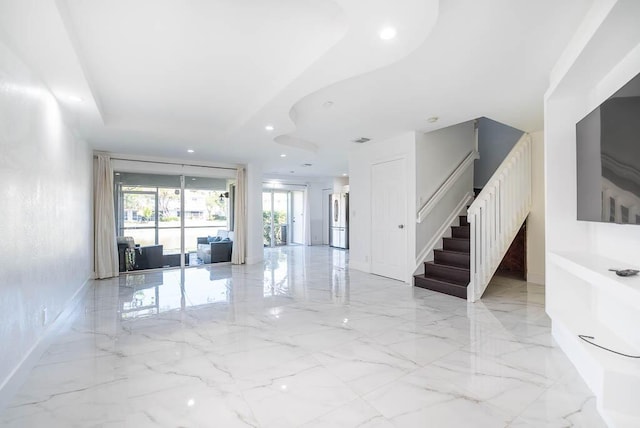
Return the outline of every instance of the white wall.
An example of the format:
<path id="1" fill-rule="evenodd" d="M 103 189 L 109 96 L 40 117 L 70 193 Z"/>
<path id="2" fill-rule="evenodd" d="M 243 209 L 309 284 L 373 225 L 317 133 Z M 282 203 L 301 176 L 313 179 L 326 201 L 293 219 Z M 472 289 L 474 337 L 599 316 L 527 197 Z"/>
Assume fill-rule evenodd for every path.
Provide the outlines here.
<path id="1" fill-rule="evenodd" d="M 323 204 L 323 189 L 331 188 L 331 181 L 327 179 L 323 181 L 308 182 L 309 195 L 310 201 L 310 218 L 311 240 L 312 245 L 323 245 L 323 235 L 328 233 L 328 222 L 326 226 L 327 230 L 324 229 L 323 216 L 328 216 L 328 205 Z M 323 212 L 325 208 L 327 208 L 327 212 Z"/>
<path id="2" fill-rule="evenodd" d="M 46 325 L 52 323 L 92 274 L 93 244 L 91 195 L 92 191 L 92 152 L 86 143 L 75 138 L 62 121 L 58 105 L 53 97 L 21 60 L 0 40 L 0 184 L 0 199 L 3 205 L 0 227 L 0 333 L 0 387 L 5 387 L 9 378 L 45 333 L 43 308 L 47 309 Z"/>
<path id="3" fill-rule="evenodd" d="M 330 204 L 329 199 L 333 189 L 330 187 L 323 187 L 321 190 L 321 204 L 319 207 L 321 210 L 321 215 L 322 221 L 321 226 L 322 238 L 320 243 L 323 245 L 330 245 L 329 232 L 330 217 L 329 208 Z"/>
<path id="4" fill-rule="evenodd" d="M 636 366 L 622 358 L 587 345 L 578 338 L 578 334 L 594 335 L 597 341 L 633 354 L 638 353 L 637 324 L 640 313 L 636 288 L 618 280 L 607 268 L 640 266 L 640 226 L 577 221 L 576 124 L 628 81 L 640 72 L 640 2 L 628 0 L 609 0 L 596 2 L 552 73 L 551 86 L 545 97 L 545 125 L 546 241 L 546 309 L 551 318 L 554 338 L 571 360 L 596 396 L 598 408 L 607 422 L 613 426 L 640 426 L 640 416 L 636 400 L 629 395 L 640 382 Z M 623 414 L 627 421 L 619 424 L 615 420 Z M 636 345 L 631 339 L 636 336 Z"/>
<path id="5" fill-rule="evenodd" d="M 372 193 L 376 190 L 371 188 L 371 168 L 372 164 L 403 157 L 407 159 L 408 170 L 406 175 L 407 181 L 407 218 L 405 223 L 408 237 L 407 260 L 413 260 L 415 256 L 415 230 L 416 200 L 410 196 L 415 194 L 416 173 L 414 160 L 415 156 L 416 136 L 414 132 L 409 132 L 384 141 L 366 143 L 353 148 L 349 154 L 349 170 L 350 232 L 349 236 L 350 248 L 349 263 L 351 268 L 368 272 L 372 269 L 370 265 L 371 255 L 371 201 Z"/>
<path id="6" fill-rule="evenodd" d="M 634 15 L 637 5 L 632 2 L 619 2 L 601 26 L 586 32 L 592 39 L 585 47 L 576 47 L 578 57 L 566 74 L 557 78 L 547 96 L 546 105 L 545 152 L 547 206 L 547 251 L 586 251 L 616 259 L 622 263 L 639 264 L 638 255 L 640 251 L 640 226 L 577 222 L 576 198 L 577 194 L 576 165 L 576 123 L 588 114 L 640 71 L 640 27 L 626 30 L 625 39 L 619 40 L 618 31 L 622 31 L 624 23 Z M 592 67 L 595 62 L 599 67 Z"/>
<path id="7" fill-rule="evenodd" d="M 531 179 L 532 201 L 532 205 L 531 210 L 527 219 L 527 247 L 526 251 L 527 255 L 527 281 L 539 284 L 545 284 L 545 217 L 544 170 L 544 135 L 542 131 L 530 133 L 532 141 Z"/>
<path id="8" fill-rule="evenodd" d="M 347 177 L 339 177 L 333 179 L 333 193 L 343 193 L 346 186 L 350 185 L 349 184 L 349 178 Z"/>
<path id="9" fill-rule="evenodd" d="M 469 121 L 428 133 L 416 133 L 416 155 L 415 159 L 417 180 L 416 189 L 417 207 L 418 211 L 425 204 L 442 185 L 457 167 L 475 148 L 475 138 L 474 121 Z M 471 167 L 466 175 L 461 179 L 459 184 L 447 194 L 435 208 L 429 218 L 417 225 L 415 250 L 416 254 L 420 254 L 425 246 L 449 216 L 452 210 L 467 192 L 473 192 L 473 167 Z"/>
<path id="10" fill-rule="evenodd" d="M 255 163 L 249 163 L 246 168 L 247 196 L 247 232 L 246 255 L 246 263 L 250 264 L 261 263 L 264 257 L 263 236 L 262 190 L 263 186 L 262 182 L 263 180 L 262 165 Z"/>

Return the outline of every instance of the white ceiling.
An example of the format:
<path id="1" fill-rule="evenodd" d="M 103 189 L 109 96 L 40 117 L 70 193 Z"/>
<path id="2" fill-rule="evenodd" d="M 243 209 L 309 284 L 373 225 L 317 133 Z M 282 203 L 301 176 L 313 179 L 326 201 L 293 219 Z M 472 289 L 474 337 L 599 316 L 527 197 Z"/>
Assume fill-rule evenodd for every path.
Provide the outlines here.
<path id="1" fill-rule="evenodd" d="M 78 133 L 97 149 L 120 153 L 234 163 L 260 162 L 269 174 L 341 176 L 347 169 L 347 154 L 353 139 L 363 136 L 378 140 L 411 130 L 432 130 L 482 116 L 486 116 L 525 131 L 540 130 L 543 125 L 543 98 L 551 69 L 593 0 L 304 0 L 3 0 L 0 5 L 0 37 L 25 60 L 54 92 Z M 397 38 L 384 42 L 377 33 L 387 24 L 397 28 Z M 433 125 L 426 121 L 433 115 L 441 119 Z M 81 97 L 81 102 L 71 101 L 70 96 Z M 276 129 L 266 132 L 268 123 Z"/>

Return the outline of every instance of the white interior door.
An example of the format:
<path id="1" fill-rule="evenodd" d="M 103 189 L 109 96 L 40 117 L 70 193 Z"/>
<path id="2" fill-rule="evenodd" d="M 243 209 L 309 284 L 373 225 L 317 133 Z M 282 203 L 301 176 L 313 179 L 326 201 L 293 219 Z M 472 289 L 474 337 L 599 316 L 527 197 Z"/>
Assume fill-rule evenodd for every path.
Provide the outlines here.
<path id="1" fill-rule="evenodd" d="M 300 191 L 292 191 L 292 233 L 291 242 L 297 244 L 304 244 L 304 227 L 305 223 L 304 216 L 304 192 Z"/>
<path id="2" fill-rule="evenodd" d="M 372 209 L 371 214 L 372 226 L 371 235 L 372 273 L 383 276 L 404 281 L 406 276 L 407 256 L 407 238 L 406 234 L 407 208 L 407 202 L 405 172 L 405 158 L 391 161 L 379 163 L 372 165 Z"/>

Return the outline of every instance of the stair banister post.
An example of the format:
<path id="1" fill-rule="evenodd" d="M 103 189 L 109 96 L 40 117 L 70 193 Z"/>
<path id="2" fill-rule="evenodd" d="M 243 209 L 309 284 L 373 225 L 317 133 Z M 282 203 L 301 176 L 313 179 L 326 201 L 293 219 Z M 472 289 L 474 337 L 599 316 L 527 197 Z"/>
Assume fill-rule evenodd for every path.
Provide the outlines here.
<path id="1" fill-rule="evenodd" d="M 495 212 L 495 188 L 493 188 L 489 195 L 490 197 L 489 201 L 491 209 L 490 213 L 491 213 L 489 220 L 490 222 L 490 228 L 489 230 L 491 238 L 491 250 L 492 266 L 498 262 L 496 255 L 497 243 L 495 233 L 495 223 L 496 219 Z"/>
<path id="2" fill-rule="evenodd" d="M 476 258 L 477 253 L 474 248 L 476 241 L 475 237 L 476 231 L 476 217 L 474 212 L 467 210 L 467 219 L 470 226 L 470 282 L 467 289 L 467 300 L 470 302 L 474 302 L 476 293 L 475 284 L 477 283 L 476 276 L 477 265 Z"/>

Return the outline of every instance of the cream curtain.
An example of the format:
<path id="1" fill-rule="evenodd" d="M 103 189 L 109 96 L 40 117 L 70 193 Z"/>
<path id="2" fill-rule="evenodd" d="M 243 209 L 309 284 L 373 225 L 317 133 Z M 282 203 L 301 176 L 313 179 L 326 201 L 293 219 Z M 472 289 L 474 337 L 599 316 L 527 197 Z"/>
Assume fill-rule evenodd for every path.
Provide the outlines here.
<path id="1" fill-rule="evenodd" d="M 236 191 L 234 205 L 234 239 L 232 253 L 232 264 L 245 264 L 246 233 L 246 224 L 247 220 L 246 205 L 246 197 L 247 191 L 246 187 L 245 168 L 241 167 L 237 169 L 236 186 Z"/>
<path id="2" fill-rule="evenodd" d="M 105 154 L 98 154 L 95 164 L 94 175 L 94 238 L 95 276 L 100 279 L 114 277 L 119 275 L 118 255 L 117 250 L 114 204 L 113 185 L 113 172 L 109 155 Z"/>

